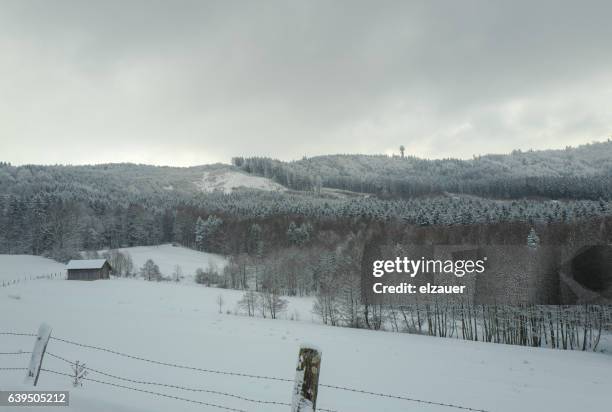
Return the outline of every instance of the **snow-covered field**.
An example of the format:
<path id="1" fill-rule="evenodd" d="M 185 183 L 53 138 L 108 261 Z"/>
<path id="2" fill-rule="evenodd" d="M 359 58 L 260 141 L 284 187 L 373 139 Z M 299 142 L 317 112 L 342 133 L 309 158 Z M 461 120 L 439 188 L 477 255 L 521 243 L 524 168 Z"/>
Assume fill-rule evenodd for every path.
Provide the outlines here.
<path id="1" fill-rule="evenodd" d="M 243 188 L 270 191 L 287 191 L 285 187 L 271 180 L 266 178 L 248 174 L 237 169 L 229 168 L 219 168 L 204 172 L 202 179 L 196 183 L 197 187 L 203 192 L 221 191 L 225 193 L 230 193 L 235 190 Z"/>
<path id="2" fill-rule="evenodd" d="M 456 404 L 489 411 L 608 411 L 610 406 L 609 384 L 612 380 L 612 355 L 530 348 L 322 326 L 311 321 L 310 315 L 301 317 L 301 321 L 260 319 L 226 314 L 240 297 L 240 292 L 205 287 L 191 283 L 149 282 L 133 279 L 113 279 L 91 282 L 43 280 L 0 288 L 0 331 L 34 332 L 44 320 L 53 327 L 53 336 L 111 349 L 154 360 L 202 368 L 292 379 L 299 345 L 303 342 L 314 343 L 323 350 L 321 383 L 357 388 L 439 402 Z M 126 378 L 231 393 L 258 400 L 290 402 L 292 383 L 170 368 L 51 340 L 47 351 L 70 360 L 85 362 L 88 367 Z M 69 377 L 42 372 L 40 380 L 41 389 L 62 389 L 71 391 L 71 407 L 62 410 L 89 412 L 108 411 L 218 411 L 215 407 L 175 400 L 87 381 L 81 387 L 72 388 Z M 403 411 L 452 411 L 458 409 L 377 397 L 320 387 L 318 406 L 344 412 Z M 222 395 L 127 382 L 90 372 L 89 378 L 253 412 L 288 411 L 287 406 L 254 403 Z M 0 336 L 0 353 L 32 349 L 34 337 Z M 18 388 L 25 371 L 0 371 L 0 388 Z M 0 355 L 0 367 L 27 367 L 29 355 Z M 69 364 L 47 355 L 43 368 L 70 374 Z M 291 308 L 308 312 L 312 301 L 291 300 Z M 216 299 L 220 293 L 225 297 L 224 313 L 219 314 Z"/>
<path id="3" fill-rule="evenodd" d="M 206 271 L 211 263 L 221 271 L 227 263 L 226 259 L 222 256 L 215 254 L 207 253 L 169 244 L 165 244 L 154 246 L 141 246 L 117 249 L 130 254 L 134 264 L 134 270 L 137 271 L 148 259 L 152 259 L 159 267 L 161 272 L 164 276 L 171 276 L 175 269 L 175 265 L 179 265 L 185 277 L 192 280 L 198 267 Z"/>
<path id="4" fill-rule="evenodd" d="M 31 276 L 45 275 L 57 273 L 63 273 L 65 270 L 65 265 L 56 261 L 38 256 L 24 255 L 0 255 L 0 285 L 3 280 L 17 280 L 27 278 Z"/>

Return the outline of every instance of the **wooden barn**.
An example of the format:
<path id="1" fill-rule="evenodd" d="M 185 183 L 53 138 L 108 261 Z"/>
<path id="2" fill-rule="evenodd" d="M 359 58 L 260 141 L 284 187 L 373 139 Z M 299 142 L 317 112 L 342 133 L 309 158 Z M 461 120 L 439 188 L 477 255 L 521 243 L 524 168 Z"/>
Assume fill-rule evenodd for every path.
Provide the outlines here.
<path id="1" fill-rule="evenodd" d="M 111 267 L 106 259 L 84 259 L 82 260 L 71 260 L 67 265 L 67 280 L 88 280 L 109 279 Z"/>

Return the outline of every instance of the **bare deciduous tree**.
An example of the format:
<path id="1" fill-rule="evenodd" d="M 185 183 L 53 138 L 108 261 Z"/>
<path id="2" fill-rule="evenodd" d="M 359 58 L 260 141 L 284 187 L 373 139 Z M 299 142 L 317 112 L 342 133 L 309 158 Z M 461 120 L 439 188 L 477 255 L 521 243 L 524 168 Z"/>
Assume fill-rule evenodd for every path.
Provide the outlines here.
<path id="1" fill-rule="evenodd" d="M 74 387 L 82 386 L 82 382 L 87 375 L 87 372 L 85 363 L 82 363 L 77 360 L 72 366 L 72 376 L 73 380 L 72 383 Z"/>
<path id="2" fill-rule="evenodd" d="M 216 299 L 216 302 L 218 306 L 218 310 L 220 314 L 222 313 L 222 309 L 225 302 L 223 296 L 220 294 L 219 294 Z"/>

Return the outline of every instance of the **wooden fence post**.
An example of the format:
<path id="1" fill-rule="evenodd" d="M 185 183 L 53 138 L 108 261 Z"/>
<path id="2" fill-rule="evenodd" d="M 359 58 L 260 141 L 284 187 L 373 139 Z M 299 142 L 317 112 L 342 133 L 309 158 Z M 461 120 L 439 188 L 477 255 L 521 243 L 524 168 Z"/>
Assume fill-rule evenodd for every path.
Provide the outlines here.
<path id="1" fill-rule="evenodd" d="M 321 351 L 309 345 L 303 345 L 300 347 L 294 383 L 291 412 L 312 412 L 316 411 L 316 403 L 318 391 L 318 384 L 320 371 L 321 357 Z"/>
<path id="2" fill-rule="evenodd" d="M 37 385 L 43 359 L 50 336 L 52 328 L 44 322 L 39 328 L 32 354 L 25 382 L 27 384 Z"/>

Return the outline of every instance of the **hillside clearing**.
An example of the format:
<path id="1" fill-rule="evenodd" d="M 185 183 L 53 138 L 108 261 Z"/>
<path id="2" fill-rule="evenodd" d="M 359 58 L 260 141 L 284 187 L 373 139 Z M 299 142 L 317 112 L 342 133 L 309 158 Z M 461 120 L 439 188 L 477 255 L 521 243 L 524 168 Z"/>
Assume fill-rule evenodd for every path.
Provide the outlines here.
<path id="1" fill-rule="evenodd" d="M 135 271 L 142 267 L 148 259 L 152 259 L 159 267 L 160 271 L 163 275 L 168 277 L 172 275 L 175 269 L 176 265 L 179 265 L 186 279 L 192 280 L 197 269 L 207 270 L 211 264 L 218 270 L 222 270 L 228 261 L 221 255 L 197 251 L 192 249 L 176 246 L 169 244 L 163 244 L 154 246 L 142 246 L 123 248 L 117 250 L 129 253 L 133 261 Z M 103 250 L 98 253 L 106 252 Z"/>

